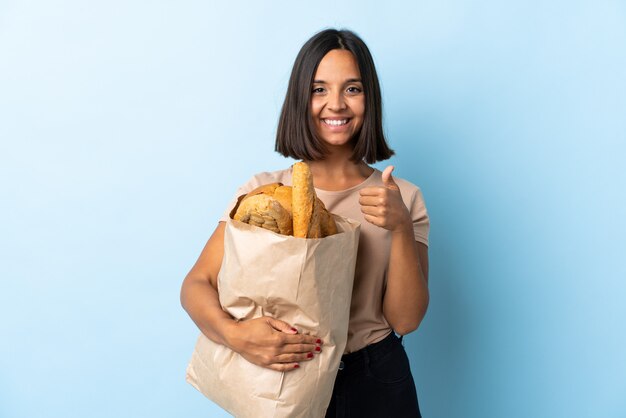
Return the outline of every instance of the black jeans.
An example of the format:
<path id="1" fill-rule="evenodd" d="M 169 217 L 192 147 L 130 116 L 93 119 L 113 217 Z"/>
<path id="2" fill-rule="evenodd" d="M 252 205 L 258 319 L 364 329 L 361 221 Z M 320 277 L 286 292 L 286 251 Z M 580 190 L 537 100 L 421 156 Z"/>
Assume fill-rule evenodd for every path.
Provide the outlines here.
<path id="1" fill-rule="evenodd" d="M 415 386 L 408 359 L 400 338 L 393 333 L 379 342 L 368 346 L 356 352 L 342 356 L 342 362 L 335 383 L 331 401 L 327 410 L 326 418 L 421 418 Z"/>

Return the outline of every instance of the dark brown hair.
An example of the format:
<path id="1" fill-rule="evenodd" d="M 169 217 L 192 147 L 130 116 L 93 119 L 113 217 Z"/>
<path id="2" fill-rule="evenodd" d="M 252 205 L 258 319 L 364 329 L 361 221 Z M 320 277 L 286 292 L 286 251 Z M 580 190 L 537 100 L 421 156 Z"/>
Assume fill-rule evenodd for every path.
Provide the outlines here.
<path id="1" fill-rule="evenodd" d="M 331 50 L 340 49 L 350 51 L 356 59 L 361 75 L 365 99 L 365 111 L 363 125 L 352 139 L 354 149 L 350 160 L 357 162 L 364 160 L 368 163 L 373 163 L 390 158 L 395 153 L 387 144 L 383 133 L 382 122 L 382 103 L 380 87 L 372 56 L 366 45 L 358 35 L 348 30 L 327 29 L 317 33 L 304 44 L 296 58 L 291 74 L 285 99 L 282 108 L 276 138 L 275 151 L 286 157 L 305 160 L 324 160 L 327 151 L 323 141 L 316 136 L 310 109 L 313 79 L 322 58 Z"/>

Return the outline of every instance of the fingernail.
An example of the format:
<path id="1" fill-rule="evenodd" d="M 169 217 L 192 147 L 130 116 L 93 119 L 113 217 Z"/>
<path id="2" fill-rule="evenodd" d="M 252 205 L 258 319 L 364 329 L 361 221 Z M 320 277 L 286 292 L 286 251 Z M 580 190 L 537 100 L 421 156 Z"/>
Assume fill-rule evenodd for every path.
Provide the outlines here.
<path id="1" fill-rule="evenodd" d="M 320 350 L 321 352 L 321 347 L 317 346 L 316 348 L 315 346 L 315 350 L 319 352 Z"/>
<path id="2" fill-rule="evenodd" d="M 292 327 L 291 329 L 293 332 L 297 332 L 297 329 Z"/>
<path id="3" fill-rule="evenodd" d="M 293 366 L 295 367 L 293 368 L 297 368 L 301 367 L 297 364 Z"/>
<path id="4" fill-rule="evenodd" d="M 322 342 L 322 340 L 321 339 L 317 339 L 316 342 L 317 344 L 321 344 Z"/>
<path id="5" fill-rule="evenodd" d="M 307 356 L 307 358 L 313 358 L 314 354 L 312 353 L 308 353 Z"/>

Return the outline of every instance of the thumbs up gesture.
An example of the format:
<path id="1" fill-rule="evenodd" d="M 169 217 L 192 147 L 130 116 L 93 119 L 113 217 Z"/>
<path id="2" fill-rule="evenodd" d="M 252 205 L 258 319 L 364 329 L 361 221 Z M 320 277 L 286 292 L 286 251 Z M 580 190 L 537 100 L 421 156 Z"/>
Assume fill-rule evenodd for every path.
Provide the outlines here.
<path id="1" fill-rule="evenodd" d="M 392 174 L 391 174 L 393 171 L 395 167 L 393 166 L 387 166 L 383 172 L 382 175 L 382 179 L 385 186 L 386 187 L 395 190 L 399 191 L 399 188 L 393 179 Z"/>
<path id="2" fill-rule="evenodd" d="M 365 220 L 377 226 L 384 228 L 393 232 L 400 231 L 407 228 L 412 230 L 412 223 L 409 212 L 401 197 L 400 189 L 393 179 L 391 174 L 395 166 L 387 166 L 382 174 L 383 187 L 368 187 L 361 190 L 359 201 Z"/>

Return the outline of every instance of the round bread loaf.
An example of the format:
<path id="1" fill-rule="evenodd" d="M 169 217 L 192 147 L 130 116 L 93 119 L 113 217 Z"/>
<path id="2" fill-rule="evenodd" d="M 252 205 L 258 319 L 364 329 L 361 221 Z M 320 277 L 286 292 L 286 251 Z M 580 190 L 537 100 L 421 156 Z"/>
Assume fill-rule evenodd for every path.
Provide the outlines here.
<path id="1" fill-rule="evenodd" d="M 291 235 L 293 231 L 292 225 L 291 206 L 291 187 L 284 186 L 279 183 L 274 183 L 259 187 L 250 192 L 246 196 L 240 203 L 233 217 L 233 219 L 270 230 L 285 235 Z"/>

